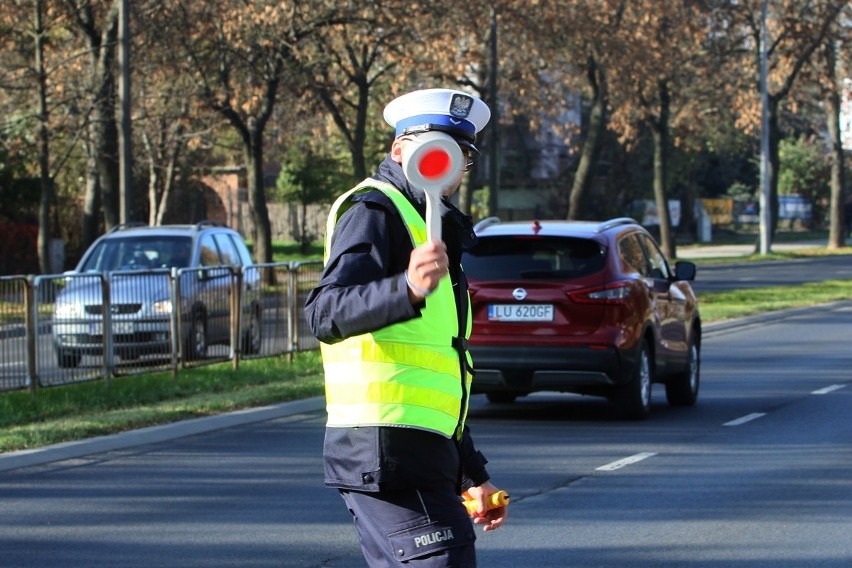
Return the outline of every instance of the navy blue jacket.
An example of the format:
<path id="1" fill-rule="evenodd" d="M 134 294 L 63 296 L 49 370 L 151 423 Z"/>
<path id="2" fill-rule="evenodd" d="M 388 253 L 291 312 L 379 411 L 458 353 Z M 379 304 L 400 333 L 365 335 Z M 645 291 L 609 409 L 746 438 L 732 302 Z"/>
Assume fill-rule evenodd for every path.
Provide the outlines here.
<path id="1" fill-rule="evenodd" d="M 422 305 L 411 306 L 403 273 L 408 264 L 412 243 L 402 219 L 392 202 L 380 191 L 374 190 L 355 195 L 353 206 L 342 215 L 334 231 L 328 260 L 319 284 L 310 294 L 306 303 L 305 315 L 312 332 L 321 342 L 332 343 L 420 316 Z M 326 428 L 324 447 L 325 482 L 327 486 L 363 491 L 454 488 L 458 492 L 470 485 L 478 485 L 488 480 L 484 457 L 475 449 L 467 426 L 460 443 L 437 434 L 412 428 L 392 427 L 359 427 L 355 428 Z M 448 250 L 450 275 L 457 298 L 460 338 L 467 324 L 467 283 L 460 269 L 461 254 L 475 239 L 470 219 L 445 200 L 442 204 L 442 236 Z M 388 156 L 381 165 L 375 178 L 390 183 L 402 191 L 425 218 L 425 197 L 423 192 L 412 189 L 404 177 L 401 166 Z"/>

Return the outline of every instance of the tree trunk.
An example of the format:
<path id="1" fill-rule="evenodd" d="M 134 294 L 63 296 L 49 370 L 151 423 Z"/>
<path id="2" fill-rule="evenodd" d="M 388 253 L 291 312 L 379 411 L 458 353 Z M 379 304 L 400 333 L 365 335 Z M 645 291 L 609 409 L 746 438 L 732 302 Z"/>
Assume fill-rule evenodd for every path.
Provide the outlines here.
<path id="1" fill-rule="evenodd" d="M 569 197 L 569 203 L 568 220 L 577 220 L 585 218 L 587 214 L 586 209 L 587 195 L 591 188 L 594 178 L 602 144 L 601 139 L 607 123 L 606 108 L 608 100 L 605 75 L 593 55 L 589 54 L 587 61 L 586 76 L 592 91 L 592 102 L 589 115 L 589 122 L 580 158 Z"/>
<path id="2" fill-rule="evenodd" d="M 147 133 L 143 131 L 142 140 L 148 156 L 149 185 L 148 190 L 149 212 L 149 224 L 156 226 L 162 225 L 171 209 L 171 202 L 175 184 L 176 172 L 181 155 L 183 127 L 182 123 L 178 121 L 170 127 L 161 124 L 160 133 L 168 132 L 161 138 L 162 143 L 158 145 L 154 144 Z M 161 175 L 160 169 L 164 170 Z"/>
<path id="3" fill-rule="evenodd" d="M 367 135 L 366 131 L 368 122 L 369 96 L 370 83 L 363 76 L 358 82 L 358 105 L 356 111 L 356 120 L 355 129 L 353 135 L 352 157 L 353 171 L 356 180 L 362 180 L 368 175 L 364 153 L 365 143 Z"/>
<path id="4" fill-rule="evenodd" d="M 836 79 L 836 56 L 833 45 L 829 44 L 824 47 L 824 59 L 826 75 L 830 78 L 829 84 L 824 93 L 824 101 L 826 112 L 826 119 L 830 145 L 831 172 L 830 177 L 830 222 L 827 249 L 841 249 L 845 244 L 846 230 L 846 225 L 850 220 L 844 218 L 844 156 L 840 131 L 840 115 L 841 99 Z"/>
<path id="5" fill-rule="evenodd" d="M 90 94 L 92 98 L 92 110 L 89 132 L 96 168 L 93 172 L 90 168 L 89 176 L 96 172 L 98 189 L 100 190 L 104 216 L 105 229 L 109 230 L 120 222 L 119 207 L 119 197 L 118 130 L 116 122 L 116 108 L 115 62 L 119 4 L 114 1 L 105 19 L 102 32 L 98 33 L 91 15 L 88 11 L 76 12 L 82 15 L 78 22 L 86 38 L 90 52 Z M 76 11 L 75 3 L 70 3 L 72 8 Z"/>
<path id="6" fill-rule="evenodd" d="M 260 263 L 272 263 L 272 250 L 271 227 L 265 195 L 263 168 L 263 155 L 262 132 L 255 129 L 250 129 L 250 143 L 245 152 L 247 172 L 248 200 L 255 227 L 254 246 L 255 260 Z"/>
<path id="7" fill-rule="evenodd" d="M 779 217 L 778 178 L 778 174 L 780 165 L 779 148 L 780 144 L 780 129 L 778 115 L 779 99 L 769 95 L 768 115 L 769 135 L 769 170 L 767 173 L 769 177 L 769 199 L 771 220 L 770 229 L 771 238 L 770 242 L 774 240 L 777 229 Z"/>
<path id="8" fill-rule="evenodd" d="M 115 119 L 115 103 L 114 82 L 111 78 L 107 81 L 110 85 L 108 95 L 98 101 L 94 116 L 92 133 L 96 151 L 97 171 L 101 190 L 105 229 L 107 231 L 120 224 L 119 183 L 119 167 L 117 151 L 118 147 L 118 131 Z"/>
<path id="9" fill-rule="evenodd" d="M 499 216 L 500 169 L 500 156 L 501 152 L 499 131 L 500 115 L 497 76 L 498 78 L 498 48 L 497 25 L 497 11 L 492 2 L 490 13 L 490 22 L 488 77 L 488 94 L 491 116 L 488 137 L 489 163 L 489 176 L 488 216 Z"/>
<path id="10" fill-rule="evenodd" d="M 300 236 L 300 250 L 301 254 L 306 255 L 310 244 L 310 240 L 307 234 L 307 208 L 308 204 L 303 200 L 301 204 Z"/>
<path id="11" fill-rule="evenodd" d="M 587 195 L 592 186 L 601 149 L 601 138 L 606 124 L 605 107 L 606 102 L 596 95 L 590 110 L 589 125 L 569 198 L 569 205 L 568 220 L 577 220 L 585 218 L 587 214 L 586 209 Z"/>
<path id="12" fill-rule="evenodd" d="M 180 153 L 181 147 L 180 138 L 176 138 L 171 142 L 172 146 L 171 151 L 167 160 L 166 171 L 162 178 L 163 183 L 159 206 L 157 212 L 157 216 L 155 220 L 156 225 L 162 225 L 167 216 L 171 212 L 172 195 L 175 190 L 175 186 L 176 174 L 180 157 Z M 182 126 L 177 129 L 182 132 Z"/>
<path id="13" fill-rule="evenodd" d="M 653 128 L 654 153 L 653 164 L 654 173 L 653 180 L 654 193 L 659 225 L 660 237 L 660 244 L 664 254 L 669 259 L 675 258 L 676 251 L 672 233 L 665 185 L 667 160 L 666 149 L 668 134 L 666 130 L 659 128 Z"/>
<path id="14" fill-rule="evenodd" d="M 50 174 L 49 157 L 49 132 L 48 128 L 49 114 L 47 103 L 47 81 L 44 60 L 44 32 L 42 22 L 42 2 L 38 0 L 35 5 L 35 18 L 36 22 L 35 39 L 35 52 L 38 81 L 39 122 L 38 133 L 38 147 L 41 194 L 39 209 L 38 253 L 40 273 L 45 274 L 52 272 L 50 264 L 50 243 L 51 233 L 50 212 L 53 199 L 53 181 Z"/>
<path id="15" fill-rule="evenodd" d="M 87 249 L 94 241 L 97 237 L 98 233 L 99 225 L 98 221 L 100 209 L 100 188 L 97 173 L 97 166 L 93 148 L 91 143 L 87 143 L 86 180 L 86 184 L 83 211 L 82 242 L 81 245 L 83 250 Z"/>
<path id="16" fill-rule="evenodd" d="M 156 226 L 158 217 L 161 215 L 160 205 L 161 201 L 159 194 L 159 186 L 160 184 L 155 149 L 149 135 L 143 131 L 142 136 L 142 141 L 148 155 L 148 191 L 149 213 L 149 225 Z"/>
<path id="17" fill-rule="evenodd" d="M 660 101 L 658 121 L 651 121 L 654 147 L 653 167 L 654 171 L 653 182 L 655 199 L 658 216 L 660 235 L 660 244 L 666 257 L 670 259 L 676 258 L 676 248 L 668 209 L 667 196 L 667 169 L 669 138 L 670 95 L 669 97 L 668 86 L 665 82 L 659 82 L 658 89 Z"/>

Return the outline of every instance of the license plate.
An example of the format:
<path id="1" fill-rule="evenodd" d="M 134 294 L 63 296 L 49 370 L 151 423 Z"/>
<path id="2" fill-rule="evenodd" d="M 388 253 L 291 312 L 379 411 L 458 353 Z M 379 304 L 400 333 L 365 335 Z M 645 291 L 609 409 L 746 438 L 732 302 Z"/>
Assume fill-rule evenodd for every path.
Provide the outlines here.
<path id="1" fill-rule="evenodd" d="M 554 318 L 554 312 L 553 305 L 549 304 L 490 304 L 488 307 L 488 320 L 493 321 L 521 322 L 552 321 Z"/>
<path id="2" fill-rule="evenodd" d="M 134 333 L 134 326 L 133 322 L 112 322 L 112 333 L 115 335 L 126 335 Z M 103 324 L 99 322 L 89 324 L 89 335 L 103 335 Z"/>

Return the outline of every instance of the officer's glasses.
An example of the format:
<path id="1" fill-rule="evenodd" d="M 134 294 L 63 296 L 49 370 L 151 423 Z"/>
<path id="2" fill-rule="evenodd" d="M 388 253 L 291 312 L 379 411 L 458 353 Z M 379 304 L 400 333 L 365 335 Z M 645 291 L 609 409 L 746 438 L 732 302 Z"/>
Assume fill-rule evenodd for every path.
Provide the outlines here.
<path id="1" fill-rule="evenodd" d="M 476 161 L 477 154 L 473 152 L 469 147 L 459 145 L 462 152 L 464 161 L 464 172 L 470 171 L 474 165 Z M 400 140 L 407 141 L 412 141 L 415 137 L 411 135 L 406 135 L 401 137 L 400 136 Z"/>
<path id="2" fill-rule="evenodd" d="M 465 163 L 464 171 L 467 172 L 471 170 L 476 161 L 476 157 L 474 153 L 468 148 L 461 147 Z"/>

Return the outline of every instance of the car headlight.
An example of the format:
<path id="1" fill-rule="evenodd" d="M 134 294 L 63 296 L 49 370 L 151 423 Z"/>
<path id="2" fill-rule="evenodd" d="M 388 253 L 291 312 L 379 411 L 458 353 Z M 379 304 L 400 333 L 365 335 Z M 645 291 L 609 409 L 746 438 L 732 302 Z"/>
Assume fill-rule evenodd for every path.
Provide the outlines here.
<path id="1" fill-rule="evenodd" d="M 79 318 L 83 316 L 83 307 L 81 304 L 73 303 L 57 303 L 55 306 L 55 317 L 60 318 Z"/>
<path id="2" fill-rule="evenodd" d="M 163 300 L 152 303 L 152 312 L 159 314 L 172 314 L 172 304 L 171 300 Z"/>

